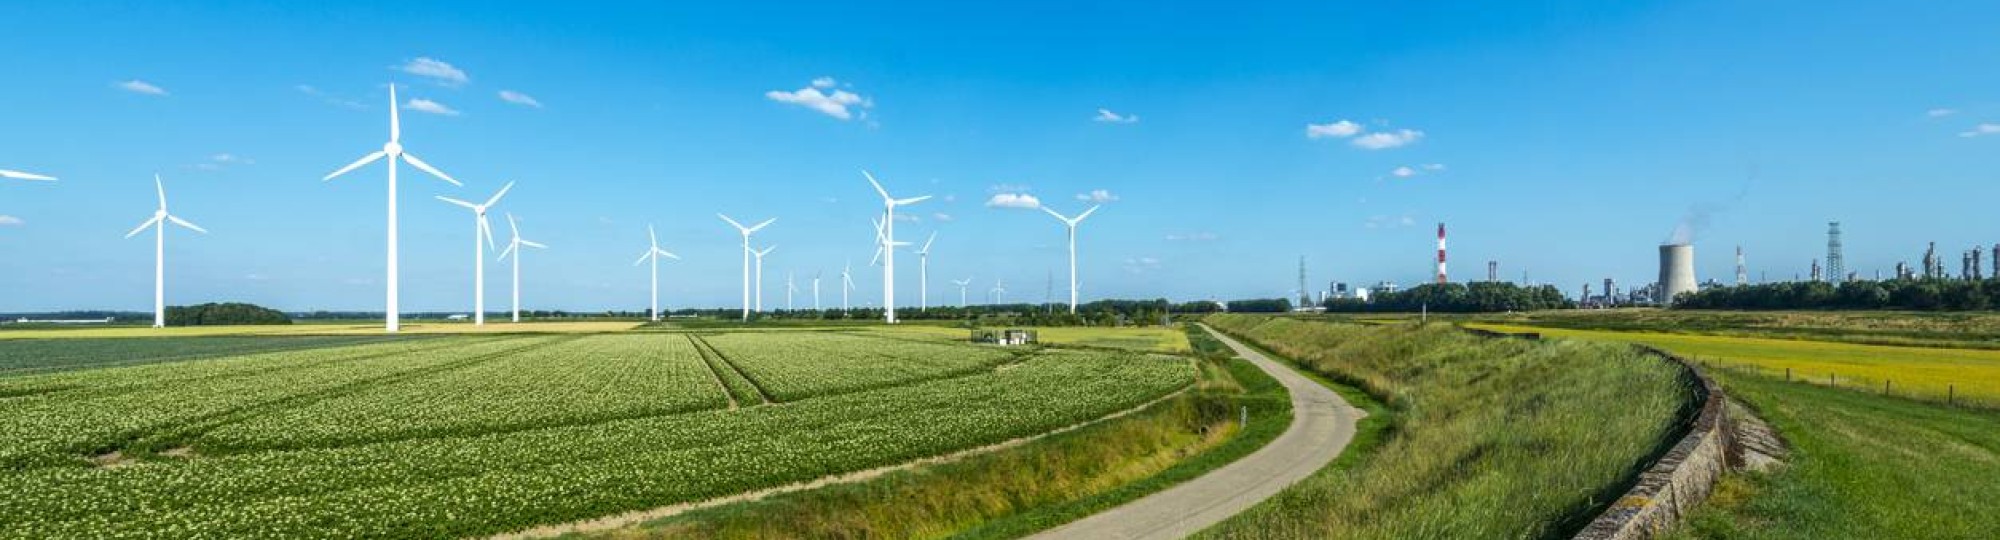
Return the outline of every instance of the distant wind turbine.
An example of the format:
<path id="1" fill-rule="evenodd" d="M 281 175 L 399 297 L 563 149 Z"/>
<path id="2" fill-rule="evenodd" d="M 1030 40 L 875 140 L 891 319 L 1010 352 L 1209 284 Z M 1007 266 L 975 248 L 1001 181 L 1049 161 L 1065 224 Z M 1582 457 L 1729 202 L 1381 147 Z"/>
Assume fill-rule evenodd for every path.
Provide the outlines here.
<path id="1" fill-rule="evenodd" d="M 400 330 L 398 263 L 397 163 L 401 161 L 456 186 L 462 186 L 459 182 L 428 164 L 413 154 L 407 153 L 399 142 L 400 132 L 397 101 L 395 88 L 393 84 L 389 88 L 390 139 L 380 151 L 374 152 L 326 176 L 322 181 L 327 181 L 385 157 L 388 157 L 387 248 L 385 329 L 389 332 L 396 332 Z"/>
<path id="2" fill-rule="evenodd" d="M 1070 218 L 1045 207 L 1041 208 L 1046 212 L 1066 225 L 1068 239 L 1069 261 L 1069 277 L 1070 291 L 1069 312 L 1075 315 L 1078 302 L 1078 295 L 1076 271 L 1077 262 L 1076 253 L 1076 231 L 1079 224 L 1102 206 L 1098 205 L 1090 208 L 1074 218 Z"/>
<path id="3" fill-rule="evenodd" d="M 484 248 L 495 247 L 490 224 L 487 215 L 488 210 L 510 191 L 514 183 L 510 182 L 484 202 L 477 204 L 445 196 L 436 196 L 441 201 L 469 209 L 474 213 L 475 229 L 474 241 L 475 249 L 474 255 L 475 265 L 474 294 L 475 298 L 474 321 L 475 326 L 483 326 L 485 321 L 484 272 Z"/>
<path id="4" fill-rule="evenodd" d="M 963 280 L 952 280 L 952 282 L 959 287 L 961 299 L 960 307 L 962 308 L 967 307 L 967 288 L 972 281 L 973 280 L 969 277 Z"/>
<path id="5" fill-rule="evenodd" d="M 164 306 L 164 233 L 166 223 L 171 222 L 175 224 L 205 234 L 209 232 L 190 222 L 169 213 L 162 179 L 156 174 L 156 190 L 159 201 L 159 206 L 153 215 L 126 235 L 128 239 L 151 227 L 155 228 L 156 238 L 156 248 L 154 322 L 153 327 L 160 328 L 165 327 Z"/>
<path id="6" fill-rule="evenodd" d="M 750 282 L 752 269 L 750 241 L 752 234 L 774 222 L 776 218 L 768 219 L 752 227 L 746 227 L 726 215 L 718 213 L 719 217 L 737 229 L 742 237 L 743 267 L 743 288 L 742 321 L 749 322 L 751 303 Z"/>
<path id="7" fill-rule="evenodd" d="M 894 211 L 898 206 L 906 206 L 930 199 L 929 195 L 903 199 L 897 199 L 891 196 L 873 176 L 864 170 L 863 175 L 884 200 L 885 214 L 882 234 L 884 247 L 883 282 L 883 304 L 885 321 L 890 324 L 896 323 L 894 295 L 894 259 L 893 248 L 896 244 L 893 233 Z"/>
<path id="8" fill-rule="evenodd" d="M 842 282 L 842 309 L 843 313 L 850 311 L 849 293 L 854 290 L 855 286 L 851 278 L 851 261 L 845 265 L 841 274 Z"/>
<path id="9" fill-rule="evenodd" d="M 751 252 L 755 260 L 755 311 L 759 313 L 763 312 L 761 300 L 762 294 L 762 264 L 764 257 L 774 250 L 776 246 L 771 246 L 761 250 L 754 250 Z"/>
<path id="10" fill-rule="evenodd" d="M 927 297 L 928 289 L 927 273 L 928 257 L 930 249 L 936 238 L 936 233 L 934 230 L 927 240 L 917 252 L 920 257 L 920 311 L 927 311 L 928 307 Z"/>
<path id="11" fill-rule="evenodd" d="M 658 306 L 658 266 L 659 258 L 663 256 L 672 259 L 679 260 L 678 256 L 659 247 L 653 225 L 648 224 L 649 250 L 634 262 L 634 267 L 651 259 L 651 298 L 649 306 L 651 320 L 656 322 L 660 320 L 660 312 Z"/>
<path id="12" fill-rule="evenodd" d="M 815 313 L 822 311 L 820 299 L 820 284 L 822 275 L 820 271 L 816 270 L 812 282 L 813 304 Z"/>
<path id="13" fill-rule="evenodd" d="M 993 302 L 996 306 L 1001 303 L 1003 294 L 1007 291 L 1004 286 L 1004 280 L 996 278 L 995 286 L 991 291 L 993 298 Z"/>
<path id="14" fill-rule="evenodd" d="M 43 175 L 18 171 L 0 169 L 0 178 L 34 181 L 41 181 L 48 182 L 57 180 L 57 178 Z"/>
<path id="15" fill-rule="evenodd" d="M 793 301 L 794 295 L 797 290 L 794 279 L 795 275 L 795 271 L 788 271 L 786 282 L 786 312 L 795 311 Z"/>
<path id="16" fill-rule="evenodd" d="M 512 265 L 513 282 L 512 287 L 512 302 L 511 321 L 516 323 L 520 322 L 520 262 L 523 248 L 547 249 L 547 246 L 521 237 L 514 216 L 509 212 L 506 215 L 512 235 L 509 245 L 499 256 L 499 260 L 506 260 L 511 254 L 513 258 Z"/>

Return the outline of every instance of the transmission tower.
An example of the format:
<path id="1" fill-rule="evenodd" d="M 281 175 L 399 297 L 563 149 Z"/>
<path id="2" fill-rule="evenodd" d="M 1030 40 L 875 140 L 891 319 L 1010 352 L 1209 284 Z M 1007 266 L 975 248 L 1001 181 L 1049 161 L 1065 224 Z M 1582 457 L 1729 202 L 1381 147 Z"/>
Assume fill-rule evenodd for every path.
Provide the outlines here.
<path id="1" fill-rule="evenodd" d="M 1299 281 L 1298 285 L 1300 300 L 1298 307 L 1304 308 L 1313 305 L 1310 292 L 1307 283 L 1307 271 L 1304 255 L 1299 258 L 1299 273 L 1298 277 Z"/>
<path id="2" fill-rule="evenodd" d="M 1840 222 L 1829 222 L 1825 277 L 1830 282 L 1838 282 L 1846 277 L 1841 237 Z"/>

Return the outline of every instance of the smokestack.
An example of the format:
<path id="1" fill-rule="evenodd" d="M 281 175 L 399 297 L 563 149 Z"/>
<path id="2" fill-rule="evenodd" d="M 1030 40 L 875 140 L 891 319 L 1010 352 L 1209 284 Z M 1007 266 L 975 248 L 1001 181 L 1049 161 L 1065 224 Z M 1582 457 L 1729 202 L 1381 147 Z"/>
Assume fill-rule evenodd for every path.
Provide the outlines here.
<path id="1" fill-rule="evenodd" d="M 1487 265 L 1488 275 L 1487 282 L 1498 282 L 1498 265 L 1497 261 L 1489 261 Z"/>
<path id="2" fill-rule="evenodd" d="M 1691 293 L 1697 291 L 1697 282 L 1694 269 L 1694 252 L 1691 244 L 1668 244 L 1660 246 L 1660 279 L 1655 300 L 1663 305 L 1669 305 L 1676 296 L 1682 293 Z"/>
<path id="3" fill-rule="evenodd" d="M 1747 269 L 1744 255 L 1742 247 L 1740 245 L 1736 247 L 1736 285 L 1743 286 L 1748 284 Z"/>
<path id="4" fill-rule="evenodd" d="M 1437 231 L 1437 267 L 1436 282 L 1439 284 L 1444 284 L 1448 282 L 1446 260 L 1446 235 L 1445 224 L 1440 221 Z"/>

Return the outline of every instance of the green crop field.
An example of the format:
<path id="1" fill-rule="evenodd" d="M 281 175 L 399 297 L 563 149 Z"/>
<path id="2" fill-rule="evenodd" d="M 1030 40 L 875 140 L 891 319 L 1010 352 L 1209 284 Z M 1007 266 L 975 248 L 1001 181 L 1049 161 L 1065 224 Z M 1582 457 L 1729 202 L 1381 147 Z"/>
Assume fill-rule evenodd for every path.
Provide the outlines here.
<path id="1" fill-rule="evenodd" d="M 581 334 L 444 336 L 341 343 L 294 337 L 260 338 L 279 342 L 213 344 L 163 339 L 119 357 L 123 367 L 0 374 L 0 478 L 0 538 L 369 536 L 434 537 L 487 535 L 696 501 L 901 463 L 1055 430 L 1147 403 L 1193 383 L 1196 369 L 1187 359 L 1112 351 L 1041 350 L 1031 352 L 840 333 L 728 334 L 586 332 Z M 135 347 L 79 337 L 60 341 L 0 341 L 0 358 L 34 358 L 37 351 L 75 347 Z M 89 365 L 88 358 L 50 361 L 49 366 Z"/>

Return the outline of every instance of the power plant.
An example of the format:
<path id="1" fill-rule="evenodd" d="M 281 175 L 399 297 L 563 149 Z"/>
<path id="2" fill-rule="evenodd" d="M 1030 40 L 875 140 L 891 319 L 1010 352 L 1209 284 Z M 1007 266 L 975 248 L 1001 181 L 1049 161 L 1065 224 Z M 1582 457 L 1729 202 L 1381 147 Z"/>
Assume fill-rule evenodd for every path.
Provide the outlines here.
<path id="1" fill-rule="evenodd" d="M 1437 234 L 1436 283 L 1441 284 L 1448 283 L 1446 263 L 1446 237 L 1445 224 L 1441 222 L 1438 225 Z"/>
<path id="2" fill-rule="evenodd" d="M 1692 244 L 1681 243 L 1660 245 L 1660 275 L 1655 300 L 1662 305 L 1669 305 L 1677 295 L 1684 293 L 1693 293 L 1697 291 L 1698 285 L 1694 268 L 1694 253 Z"/>

